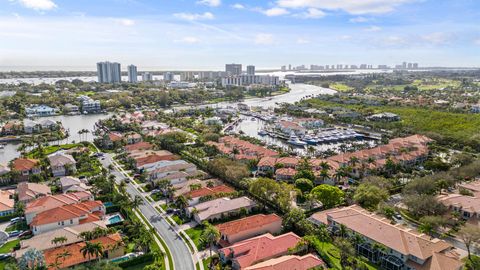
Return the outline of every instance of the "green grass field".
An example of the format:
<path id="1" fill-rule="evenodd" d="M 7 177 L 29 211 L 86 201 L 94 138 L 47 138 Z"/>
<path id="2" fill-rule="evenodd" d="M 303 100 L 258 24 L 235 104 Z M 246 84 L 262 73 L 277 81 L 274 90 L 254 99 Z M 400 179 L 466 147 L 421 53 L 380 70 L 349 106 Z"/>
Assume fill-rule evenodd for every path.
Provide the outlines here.
<path id="1" fill-rule="evenodd" d="M 0 253 L 8 253 L 12 251 L 12 250 L 20 241 L 18 238 L 17 240 L 13 240 L 5 243 L 5 244 L 0 247 Z"/>
<path id="2" fill-rule="evenodd" d="M 199 226 L 185 230 L 185 232 L 192 240 L 196 246 L 198 250 L 202 250 L 203 248 L 203 246 L 201 244 L 201 235 L 203 230 L 202 226 Z"/>

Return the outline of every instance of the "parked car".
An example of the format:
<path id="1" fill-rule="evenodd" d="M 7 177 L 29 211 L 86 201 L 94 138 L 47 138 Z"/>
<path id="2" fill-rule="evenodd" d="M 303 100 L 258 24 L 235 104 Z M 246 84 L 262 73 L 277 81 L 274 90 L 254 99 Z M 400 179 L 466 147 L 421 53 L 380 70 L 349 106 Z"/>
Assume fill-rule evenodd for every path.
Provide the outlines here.
<path id="1" fill-rule="evenodd" d="M 12 254 L 10 253 L 3 253 L 1 254 L 0 255 L 0 261 L 3 260 L 7 259 L 8 258 L 12 257 Z"/>
<path id="2" fill-rule="evenodd" d="M 25 217 L 18 217 L 14 218 L 10 220 L 10 224 L 15 224 L 25 219 L 23 218 Z"/>
<path id="3" fill-rule="evenodd" d="M 8 232 L 9 237 L 14 237 L 18 236 L 22 233 L 24 232 L 22 231 L 15 230 L 15 231 Z"/>
<path id="4" fill-rule="evenodd" d="M 26 230 L 28 231 L 25 231 L 18 235 L 18 237 L 25 237 L 29 236 L 33 234 L 31 230 Z"/>
<path id="5" fill-rule="evenodd" d="M 158 189 L 154 189 L 150 192 L 153 194 L 159 193 L 162 191 Z"/>

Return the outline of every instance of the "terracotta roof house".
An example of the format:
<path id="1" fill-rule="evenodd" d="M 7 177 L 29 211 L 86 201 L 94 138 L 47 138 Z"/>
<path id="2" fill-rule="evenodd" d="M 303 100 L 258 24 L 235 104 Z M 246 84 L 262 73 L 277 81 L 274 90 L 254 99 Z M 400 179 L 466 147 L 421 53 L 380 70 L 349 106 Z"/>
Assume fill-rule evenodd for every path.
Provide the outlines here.
<path id="1" fill-rule="evenodd" d="M 140 170 L 155 167 L 155 165 L 161 161 L 173 161 L 178 159 L 178 157 L 170 152 L 165 150 L 154 151 L 148 150 L 150 151 L 138 151 L 132 152 L 131 156 L 135 161 L 136 168 Z"/>
<path id="2" fill-rule="evenodd" d="M 356 246 L 357 251 L 368 259 L 386 269 L 404 269 L 427 270 L 456 270 L 461 269 L 462 265 L 458 253 L 454 251 L 453 247 L 445 241 L 428 236 L 401 225 L 392 225 L 389 220 L 385 218 L 372 213 L 356 205 L 352 206 L 332 209 L 315 213 L 308 219 L 315 224 L 324 224 L 330 227 L 333 232 L 337 231 L 341 224 L 347 227 L 349 231 L 357 234 L 363 236 L 364 242 Z M 386 247 L 384 252 L 373 247 L 378 243 Z M 439 261 L 444 262 L 439 264 Z"/>
<path id="3" fill-rule="evenodd" d="M 84 240 L 81 236 L 81 232 L 92 231 L 97 228 L 107 229 L 107 227 L 104 221 L 97 221 L 73 226 L 69 227 L 66 227 L 51 231 L 35 236 L 29 239 L 21 240 L 20 243 L 20 249 L 15 252 L 15 257 L 18 258 L 22 256 L 28 249 L 34 248 L 40 251 L 46 250 L 58 247 L 60 245 L 62 246 L 80 242 L 83 242 Z M 68 240 L 62 243 L 57 243 L 51 241 L 54 239 L 58 237 L 64 237 Z"/>
<path id="4" fill-rule="evenodd" d="M 245 270 L 306 270 L 313 269 L 317 267 L 326 267 L 325 263 L 319 258 L 311 254 L 308 254 L 304 256 L 288 255 L 277 258 L 272 259 L 259 263 L 249 267 L 245 268 Z"/>
<path id="5" fill-rule="evenodd" d="M 35 159 L 23 158 L 16 158 L 12 163 L 12 170 L 16 171 L 20 173 L 20 178 L 23 180 L 28 178 L 28 176 L 41 173 L 41 169 L 39 160 Z"/>
<path id="6" fill-rule="evenodd" d="M 30 224 L 29 224 L 32 231 L 35 235 L 58 229 L 71 226 L 93 222 L 100 221 L 105 214 L 105 207 L 101 201 L 87 201 L 76 204 L 72 204 L 60 206 L 40 213 L 35 216 Z"/>
<path id="7" fill-rule="evenodd" d="M 282 229 L 282 219 L 275 214 L 263 215 L 265 214 L 259 214 L 251 216 L 216 225 L 221 235 L 219 243 L 222 247 L 226 247 L 234 243 L 241 241 L 260 235 L 267 233 L 275 235 L 280 233 Z"/>
<path id="8" fill-rule="evenodd" d="M 96 255 L 92 256 L 83 256 L 81 249 L 85 246 L 85 242 L 80 242 L 73 244 L 44 251 L 45 262 L 48 267 L 48 270 L 60 269 L 64 269 L 91 261 L 97 259 Z M 98 238 L 91 241 L 93 243 L 100 243 L 102 246 L 104 251 L 103 258 L 107 259 L 111 259 L 119 257 L 124 255 L 124 248 L 120 234 L 117 233 Z M 58 260 L 57 257 L 61 254 L 67 252 L 72 255 L 65 258 L 66 259 Z M 57 261 L 61 263 L 58 268 L 50 266 Z"/>
<path id="9" fill-rule="evenodd" d="M 210 220 L 220 219 L 225 216 L 238 213 L 242 209 L 246 209 L 248 213 L 252 208 L 256 206 L 255 202 L 247 197 L 240 197 L 235 199 L 225 198 L 221 198 L 201 203 L 193 207 L 189 207 L 186 209 L 187 215 L 193 215 L 194 220 L 199 223 Z M 196 209 L 196 211 L 193 210 Z"/>
<path id="10" fill-rule="evenodd" d="M 471 182 L 463 183 L 458 185 L 459 188 L 463 188 L 469 190 L 477 196 L 480 195 L 480 179 L 478 179 L 476 180 Z"/>
<path id="11" fill-rule="evenodd" d="M 51 191 L 50 187 L 44 184 L 34 183 L 24 182 L 20 182 L 17 186 L 18 199 L 20 202 L 27 203 L 38 198 L 43 196 L 50 195 Z"/>
<path id="12" fill-rule="evenodd" d="M 267 260 L 289 254 L 288 253 L 289 249 L 295 247 L 302 238 L 291 232 L 278 236 L 274 236 L 268 233 L 236 243 L 228 247 L 219 250 L 219 255 L 222 261 L 225 262 L 232 261 L 232 269 L 241 270 Z"/>
<path id="13" fill-rule="evenodd" d="M 275 171 L 275 176 L 276 180 L 281 181 L 291 181 L 297 172 L 295 169 L 291 168 L 280 168 Z"/>
<path id="14" fill-rule="evenodd" d="M 121 133 L 115 132 L 111 132 L 107 134 L 105 134 L 103 135 L 102 140 L 102 144 L 106 147 L 110 148 L 114 146 L 115 143 L 119 143 L 123 141 L 123 136 Z"/>
<path id="15" fill-rule="evenodd" d="M 86 201 L 93 201 L 93 196 L 90 192 L 84 191 L 82 192 L 76 192 L 65 194 L 49 195 L 41 197 L 28 203 L 25 208 L 25 215 L 27 224 L 30 224 L 35 216 L 40 213 L 51 209 L 65 205 L 75 204 Z"/>
<path id="16" fill-rule="evenodd" d="M 126 145 L 124 148 L 125 151 L 129 153 L 133 151 L 148 150 L 149 150 L 153 149 L 153 145 L 151 143 L 142 141 L 134 144 Z"/>
<path id="17" fill-rule="evenodd" d="M 57 177 L 64 176 L 71 172 L 75 172 L 76 170 L 76 165 L 75 167 L 76 162 L 72 155 L 61 153 L 56 153 L 49 156 L 48 157 L 50 165 L 51 170 L 54 177 Z"/>
<path id="18" fill-rule="evenodd" d="M 200 180 L 198 179 L 190 179 L 188 180 L 183 182 L 175 183 L 173 184 L 174 192 L 173 197 L 176 198 L 191 191 L 190 185 L 197 185 L 201 187 L 201 188 L 206 187 L 209 181 L 213 181 L 214 185 L 219 185 L 222 183 L 216 179 Z"/>
<path id="19" fill-rule="evenodd" d="M 467 219 L 478 220 L 480 217 L 480 197 L 457 194 L 449 194 L 445 195 L 440 195 L 437 197 L 438 201 L 447 206 L 450 210 L 455 211 L 460 213 L 462 218 Z"/>
<path id="20" fill-rule="evenodd" d="M 128 145 L 130 145 L 138 143 L 142 141 L 142 137 L 141 135 L 137 133 L 132 133 L 134 134 L 129 134 L 125 136 L 126 140 Z"/>
<path id="21" fill-rule="evenodd" d="M 10 170 L 10 168 L 6 165 L 0 163 L 0 183 L 9 183 L 11 180 L 9 176 Z"/>
<path id="22" fill-rule="evenodd" d="M 14 213 L 14 203 L 15 205 L 14 198 L 15 190 L 13 189 L 9 189 L 11 190 L 0 190 L 0 216 L 6 216 Z"/>
<path id="23" fill-rule="evenodd" d="M 205 187 L 185 193 L 184 196 L 188 199 L 190 207 L 199 203 L 201 198 L 207 196 L 213 196 L 222 194 L 223 195 L 227 195 L 232 193 L 236 190 L 226 185 L 220 185 L 211 188 L 209 187 Z"/>
<path id="24" fill-rule="evenodd" d="M 219 139 L 219 142 L 207 142 L 208 145 L 214 146 L 221 152 L 225 154 L 233 155 L 235 149 L 239 154 L 234 155 L 234 158 L 239 159 L 259 159 L 266 156 L 278 156 L 278 153 L 263 146 L 253 144 L 247 141 L 242 140 L 232 136 L 226 136 Z"/>
<path id="25" fill-rule="evenodd" d="M 81 180 L 78 178 L 70 176 L 65 176 L 60 178 L 59 182 L 63 193 L 75 192 L 82 191 L 87 191 L 91 189 L 92 188 L 86 184 L 89 183 L 85 180 Z"/>

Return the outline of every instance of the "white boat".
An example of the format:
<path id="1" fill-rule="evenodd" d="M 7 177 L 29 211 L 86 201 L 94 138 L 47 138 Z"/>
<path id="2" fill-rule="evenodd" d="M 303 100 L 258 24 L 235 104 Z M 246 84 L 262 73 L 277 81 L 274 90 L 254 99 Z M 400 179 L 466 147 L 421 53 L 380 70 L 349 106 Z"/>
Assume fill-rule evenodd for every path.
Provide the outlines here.
<path id="1" fill-rule="evenodd" d="M 305 135 L 303 138 L 303 141 L 307 143 L 308 144 L 312 145 L 316 145 L 317 144 L 317 140 L 315 138 L 311 138 L 313 137 L 309 135 Z"/>
<path id="2" fill-rule="evenodd" d="M 291 135 L 288 141 L 287 142 L 287 143 L 297 146 L 303 146 L 307 145 L 307 143 L 300 140 L 299 140 L 297 136 L 293 135 Z"/>
<path id="3" fill-rule="evenodd" d="M 265 130 L 261 130 L 258 132 L 258 135 L 263 136 L 269 135 L 268 134 Z"/>

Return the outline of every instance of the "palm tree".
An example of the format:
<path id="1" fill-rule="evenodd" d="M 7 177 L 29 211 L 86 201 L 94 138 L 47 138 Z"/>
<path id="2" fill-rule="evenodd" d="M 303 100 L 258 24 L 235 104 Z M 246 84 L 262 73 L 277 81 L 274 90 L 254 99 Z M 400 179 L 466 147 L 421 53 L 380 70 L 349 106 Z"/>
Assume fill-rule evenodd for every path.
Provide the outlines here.
<path id="1" fill-rule="evenodd" d="M 126 190 L 126 185 L 127 185 L 125 181 L 123 179 L 118 186 L 120 193 L 125 194 Z"/>
<path id="2" fill-rule="evenodd" d="M 338 238 L 336 239 L 335 240 L 335 246 L 339 249 L 340 257 L 340 263 L 345 270 L 347 266 L 351 266 L 350 265 L 351 258 L 355 256 L 355 250 L 352 245 L 347 239 L 343 238 Z"/>
<path id="3" fill-rule="evenodd" d="M 55 238 L 51 240 L 51 243 L 55 245 L 56 247 L 58 243 L 59 245 L 59 243 L 62 244 L 66 242 L 67 242 L 67 238 L 65 236 L 61 236 L 59 237 L 55 237 Z"/>
<path id="4" fill-rule="evenodd" d="M 204 229 L 201 236 L 201 241 L 204 243 L 208 244 L 210 253 L 210 257 L 212 257 L 212 248 L 214 244 L 220 240 L 220 235 L 221 237 L 219 230 L 214 226 L 206 222 L 204 225 Z M 212 266 L 212 262 L 210 262 L 210 269 Z"/>
<path id="5" fill-rule="evenodd" d="M 20 258 L 18 261 L 19 268 L 22 269 L 40 269 L 45 266 L 45 259 L 42 252 L 34 248 L 30 248 L 32 249 L 27 250 Z"/>
<path id="6" fill-rule="evenodd" d="M 70 257 L 71 256 L 73 255 L 67 250 L 65 250 L 57 256 L 60 258 L 61 258 L 63 262 L 61 263 L 65 262 L 66 258 Z"/>
<path id="7" fill-rule="evenodd" d="M 132 208 L 138 208 L 139 206 L 144 204 L 143 198 L 141 196 L 137 195 L 136 194 L 131 203 Z"/>
<path id="8" fill-rule="evenodd" d="M 359 161 L 359 158 L 358 158 L 354 156 L 352 156 L 351 158 L 350 156 L 349 164 L 353 167 L 355 167 Z"/>
<path id="9" fill-rule="evenodd" d="M 186 206 L 187 208 L 189 204 L 188 201 L 185 196 L 182 195 L 178 197 L 177 198 L 175 202 L 176 207 L 180 209 L 182 209 L 182 213 L 184 213 Z"/>
<path id="10" fill-rule="evenodd" d="M 103 248 L 101 244 L 102 243 L 93 243 L 89 241 L 86 241 L 85 244 L 80 250 L 80 251 L 85 259 L 88 255 L 88 261 L 90 261 L 92 256 L 94 256 L 99 259 L 100 256 L 103 255 Z"/>

